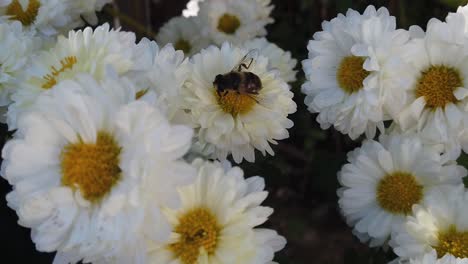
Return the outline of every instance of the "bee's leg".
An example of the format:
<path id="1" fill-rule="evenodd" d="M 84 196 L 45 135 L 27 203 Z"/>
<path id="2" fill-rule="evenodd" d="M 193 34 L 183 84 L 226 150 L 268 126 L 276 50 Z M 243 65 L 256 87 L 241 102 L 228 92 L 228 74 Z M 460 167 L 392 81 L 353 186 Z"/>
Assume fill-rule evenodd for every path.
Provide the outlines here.
<path id="1" fill-rule="evenodd" d="M 225 96 L 230 92 L 228 90 L 225 90 L 223 96 Z"/>
<path id="2" fill-rule="evenodd" d="M 258 105 L 259 103 L 259 101 L 257 99 L 250 95 L 248 95 L 250 99 L 254 100 Z"/>

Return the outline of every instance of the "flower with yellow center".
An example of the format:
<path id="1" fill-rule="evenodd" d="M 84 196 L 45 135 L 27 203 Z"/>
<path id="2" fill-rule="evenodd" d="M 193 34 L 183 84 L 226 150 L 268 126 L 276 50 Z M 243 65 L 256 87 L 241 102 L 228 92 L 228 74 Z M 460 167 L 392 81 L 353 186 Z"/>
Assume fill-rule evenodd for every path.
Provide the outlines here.
<path id="1" fill-rule="evenodd" d="M 435 248 L 439 257 L 440 258 L 448 254 L 452 255 L 458 258 L 463 258 L 468 259 L 468 230 L 462 231 L 457 230 L 456 226 L 452 226 L 447 230 L 438 233 L 438 240 L 439 240 L 438 244 Z"/>
<path id="2" fill-rule="evenodd" d="M 365 58 L 352 55 L 343 58 L 338 67 L 336 75 L 337 80 L 340 87 L 344 91 L 349 94 L 357 92 L 364 87 L 364 81 L 369 75 L 371 73 L 363 68 L 365 60 Z"/>
<path id="3" fill-rule="evenodd" d="M 200 253 L 200 249 L 205 250 L 207 255 L 213 255 L 215 252 L 221 227 L 219 227 L 217 218 L 213 215 L 209 209 L 203 208 L 195 208 L 180 217 L 178 225 L 174 228 L 174 232 L 180 236 L 180 239 L 176 242 L 168 246 L 170 251 L 185 264 L 191 264 L 196 262 Z"/>
<path id="4" fill-rule="evenodd" d="M 111 75 L 98 83 L 91 75 L 80 74 L 75 80 L 67 80 L 57 84 L 57 89 L 51 89 L 40 95 L 33 111 L 22 116 L 14 139 L 6 144 L 3 154 L 4 161 L 1 174 L 13 186 L 13 190 L 8 196 L 9 205 L 17 212 L 21 226 L 32 228 L 32 238 L 39 251 L 52 252 L 57 251 L 56 261 L 62 263 L 75 263 L 81 260 L 85 263 L 104 263 L 120 261 L 124 263 L 135 263 L 146 256 L 145 242 L 161 243 L 169 239 L 170 227 L 160 211 L 159 205 L 176 208 L 180 202 L 175 187 L 192 184 L 196 170 L 181 160 L 190 147 L 193 132 L 189 127 L 171 125 L 163 113 L 142 99 L 135 101 L 136 86 L 131 80 Z M 154 229 L 145 227 L 146 220 L 151 222 Z"/>
<path id="5" fill-rule="evenodd" d="M 121 169 L 119 167 L 121 148 L 115 140 L 114 136 L 106 132 L 97 132 L 96 143 L 87 143 L 80 141 L 77 143 L 71 143 L 63 148 L 61 160 L 62 184 L 73 189 L 78 188 L 80 192 L 86 200 L 93 202 L 97 202 L 110 192 L 120 178 Z"/>
<path id="6" fill-rule="evenodd" d="M 238 167 L 224 166 L 217 162 L 208 162 L 197 159 L 191 164 L 199 170 L 196 182 L 192 185 L 180 188 L 178 192 L 182 201 L 182 207 L 178 209 L 164 209 L 164 213 L 172 226 L 172 234 L 169 243 L 163 244 L 150 244 L 149 263 L 166 264 L 174 263 L 189 264 L 204 264 L 227 263 L 260 264 L 271 263 L 273 257 L 271 253 L 281 250 L 284 246 L 286 241 L 273 230 L 265 229 L 256 229 L 255 227 L 265 222 L 273 210 L 267 207 L 262 207 L 261 204 L 267 196 L 267 192 L 263 191 L 265 183 L 261 177 L 255 177 L 244 179 L 242 170 Z"/>
<path id="7" fill-rule="evenodd" d="M 467 173 L 463 167 L 457 165 L 454 160 L 442 158 L 438 148 L 426 145 L 422 141 L 417 135 L 402 135 L 394 134 L 389 136 L 381 136 L 379 141 L 368 140 L 363 143 L 362 147 L 355 150 L 348 155 L 349 164 L 344 165 L 339 175 L 339 181 L 343 187 L 338 190 L 340 208 L 347 221 L 354 229 L 354 233 L 363 241 L 370 241 L 371 246 L 381 246 L 390 239 L 392 233 L 401 228 L 407 216 L 412 214 L 412 207 L 422 204 L 427 200 L 427 193 L 433 189 L 443 185 L 456 185 L 461 183 L 463 178 Z"/>
<path id="8" fill-rule="evenodd" d="M 241 26 L 241 22 L 237 16 L 227 13 L 225 13 L 220 17 L 218 21 L 218 25 L 217 29 L 221 32 L 223 32 L 226 34 L 235 34 L 235 33 L 239 28 Z"/>
<path id="9" fill-rule="evenodd" d="M 468 123 L 466 119 L 468 99 L 468 83 L 467 85 L 468 70 L 465 66 L 468 61 L 468 56 L 466 49 L 468 45 L 464 36 L 466 29 L 464 15 L 457 13 L 453 13 L 447 17 L 445 22 L 434 19 L 429 22 L 426 34 L 407 43 L 399 56 L 405 61 L 405 65 L 397 72 L 399 76 L 395 75 L 393 81 L 406 80 L 402 86 L 406 91 L 403 108 L 395 120 L 403 131 L 413 131 L 420 134 L 426 141 L 444 146 L 449 153 L 454 147 L 458 148 L 461 144 L 467 150 Z"/>
<path id="10" fill-rule="evenodd" d="M 24 26 L 28 26 L 32 25 L 35 21 L 37 17 L 41 3 L 39 0 L 29 0 L 27 7 L 23 8 L 23 7 L 19 1 L 20 0 L 12 0 L 12 2 L 7 6 L 6 11 L 6 15 L 8 15 L 10 20 L 16 20 L 21 22 Z"/>
<path id="11" fill-rule="evenodd" d="M 73 6 L 78 1 L 72 0 L 6 0 L 0 2 L 0 20 L 5 23 L 21 22 L 25 29 L 30 30 L 39 35 L 49 37 L 64 33 L 75 28 L 82 26 L 83 22 L 79 14 Z"/>
<path id="12" fill-rule="evenodd" d="M 272 8 L 269 1 L 259 0 L 246 1 L 230 0 L 221 1 L 213 0 L 205 0 L 198 5 L 200 9 L 198 16 L 200 19 L 201 28 L 208 31 L 207 37 L 213 40 L 215 44 L 220 45 L 226 41 L 239 45 L 256 37 L 265 36 L 266 34 L 265 26 L 273 22 L 273 20 L 270 16 Z"/>
<path id="13" fill-rule="evenodd" d="M 409 216 L 406 221 L 405 226 L 397 232 L 391 242 L 395 252 L 402 260 L 427 258 L 431 255 L 433 259 L 439 260 L 450 258 L 454 261 L 449 264 L 460 264 L 468 261 L 468 228 L 466 224 L 468 221 L 468 215 L 466 212 L 468 200 L 468 193 L 463 184 L 456 186 L 445 186 L 434 189 L 428 193 L 424 203 L 413 208 L 413 216 Z"/>
<path id="14" fill-rule="evenodd" d="M 377 201 L 380 207 L 389 212 L 396 214 L 401 214 L 406 215 L 411 214 L 412 206 L 419 203 L 423 197 L 423 186 L 420 185 L 412 174 L 405 172 L 396 171 L 392 173 L 384 176 L 379 182 L 377 186 Z M 398 200 L 394 198 L 398 196 Z"/>
<path id="15" fill-rule="evenodd" d="M 423 96 L 426 102 L 426 107 L 431 108 L 443 108 L 450 103 L 457 103 L 458 101 L 454 94 L 455 90 L 463 85 L 461 77 L 458 70 L 442 65 L 435 65 L 422 72 L 421 76 L 417 82 L 415 91 L 417 99 L 418 98 Z"/>
<path id="16" fill-rule="evenodd" d="M 255 161 L 255 149 L 259 150 L 265 155 L 274 153 L 269 144 L 289 137 L 288 130 L 293 124 L 288 115 L 296 112 L 296 105 L 292 99 L 293 95 L 285 81 L 278 76 L 276 71 L 268 70 L 268 59 L 260 55 L 253 61 L 249 68 L 245 70 L 257 76 L 260 80 L 258 94 L 252 94 L 234 87 L 234 83 L 230 87 L 231 77 L 221 77 L 223 85 L 222 89 L 217 88 L 219 77 L 231 72 L 245 56 L 250 51 L 224 43 L 221 48 L 211 46 L 192 57 L 192 73 L 185 84 L 180 95 L 184 101 L 181 108 L 189 116 L 184 120 L 196 128 L 196 144 L 200 145 L 203 153 L 222 160 L 231 154 L 235 161 L 239 163 L 244 159 L 250 162 Z"/>
<path id="17" fill-rule="evenodd" d="M 23 80 L 17 88 L 15 93 L 12 97 L 13 103 L 9 107 L 7 116 L 9 129 L 14 129 L 19 116 L 30 110 L 36 99 L 40 94 L 52 89 L 62 81 L 73 79 L 78 75 L 86 73 L 91 75 L 98 80 L 105 78 L 111 68 L 117 75 L 130 77 L 136 80 L 142 79 L 139 73 L 144 74 L 151 65 L 152 54 L 151 43 L 145 40 L 137 44 L 135 34 L 111 29 L 107 23 L 94 29 L 89 27 L 83 30 L 69 32 L 68 37 L 59 36 L 56 44 L 52 47 L 37 54 L 28 66 L 21 70 Z"/>
<path id="18" fill-rule="evenodd" d="M 202 29 L 200 25 L 200 17 L 192 17 L 188 18 L 180 16 L 171 19 L 161 27 L 156 37 L 157 43 L 162 46 L 172 43 L 175 49 L 183 51 L 186 56 L 190 56 L 198 52 L 203 48 L 207 47 L 210 42 L 209 38 L 204 34 Z"/>
<path id="19" fill-rule="evenodd" d="M 175 44 L 174 47 L 176 50 L 180 50 L 184 52 L 184 54 L 189 54 L 192 48 L 190 44 L 187 40 L 183 39 L 179 39 Z"/>
<path id="20" fill-rule="evenodd" d="M 309 56 L 302 63 L 307 80 L 302 87 L 302 92 L 306 95 L 305 102 L 310 112 L 319 113 L 317 120 L 320 124 L 322 129 L 327 129 L 331 126 L 354 139 L 364 134 L 369 138 L 374 138 L 377 129 L 384 131 L 384 121 L 392 119 L 399 114 L 404 104 L 405 91 L 401 84 L 404 80 L 389 79 L 394 77 L 394 73 L 399 71 L 403 62 L 394 54 L 399 54 L 403 45 L 410 39 L 407 31 L 396 29 L 395 17 L 390 16 L 386 8 L 377 9 L 370 5 L 362 14 L 350 9 L 345 15 L 341 15 L 331 20 L 323 23 L 323 31 L 316 33 L 308 45 Z"/>

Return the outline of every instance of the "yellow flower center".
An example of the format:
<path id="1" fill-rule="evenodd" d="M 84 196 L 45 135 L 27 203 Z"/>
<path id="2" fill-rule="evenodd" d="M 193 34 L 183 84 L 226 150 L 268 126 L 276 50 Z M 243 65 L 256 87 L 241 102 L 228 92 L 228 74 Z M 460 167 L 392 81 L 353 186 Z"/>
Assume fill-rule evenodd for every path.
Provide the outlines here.
<path id="1" fill-rule="evenodd" d="M 65 58 L 60 61 L 61 66 L 58 69 L 54 66 L 51 67 L 51 73 L 48 74 L 43 77 L 44 83 L 42 86 L 43 89 L 49 89 L 53 87 L 57 84 L 57 78 L 59 75 L 67 70 L 71 70 L 73 67 L 77 62 L 77 58 L 74 56 L 70 56 Z"/>
<path id="2" fill-rule="evenodd" d="M 436 65 L 428 68 L 427 70 L 423 71 L 417 83 L 415 92 L 417 98 L 422 96 L 425 98 L 427 107 L 432 108 L 445 107 L 446 104 L 458 102 L 454 94 L 454 90 L 462 85 L 462 80 L 457 69 L 441 65 Z"/>
<path id="3" fill-rule="evenodd" d="M 343 90 L 349 94 L 356 92 L 363 88 L 363 81 L 371 73 L 362 68 L 366 58 L 354 56 L 348 56 L 343 59 L 338 67 L 337 74 L 337 80 L 339 85 Z"/>
<path id="4" fill-rule="evenodd" d="M 412 206 L 420 202 L 423 197 L 423 186 L 418 183 L 416 179 L 412 174 L 404 172 L 396 172 L 387 175 L 377 184 L 377 200 L 381 208 L 391 213 L 407 215 L 412 212 Z"/>
<path id="5" fill-rule="evenodd" d="M 24 26 L 28 26 L 34 23 L 38 14 L 41 4 L 39 0 L 29 0 L 28 6 L 27 7 L 24 11 L 23 7 L 19 1 L 20 0 L 13 0 L 7 7 L 6 11 L 6 15 L 10 16 L 10 20 L 16 20 L 21 22 Z"/>
<path id="6" fill-rule="evenodd" d="M 219 96 L 215 89 L 215 95 L 217 99 L 219 105 L 224 112 L 233 115 L 231 116 L 236 116 L 239 114 L 246 114 L 252 110 L 256 103 L 255 95 L 247 94 L 241 94 L 235 91 L 231 90 L 224 90 Z"/>
<path id="7" fill-rule="evenodd" d="M 96 143 L 85 143 L 80 140 L 80 142 L 67 145 L 63 150 L 61 156 L 62 184 L 74 189 L 79 189 L 84 198 L 91 202 L 99 202 L 112 188 L 120 178 L 121 174 L 121 170 L 119 166 L 119 159 L 122 148 L 118 145 L 113 136 L 106 132 L 98 132 Z"/>
<path id="8" fill-rule="evenodd" d="M 218 23 L 218 30 L 227 34 L 234 34 L 237 30 L 240 27 L 241 23 L 238 17 L 234 15 L 227 13 L 225 13 L 219 18 Z"/>
<path id="9" fill-rule="evenodd" d="M 214 254 L 218 242 L 218 238 L 221 228 L 214 214 L 212 214 L 210 210 L 206 208 L 196 208 L 181 216 L 179 220 L 179 224 L 175 227 L 175 232 L 180 235 L 179 241 L 169 246 L 174 255 L 178 257 L 183 264 L 195 264 L 199 255 L 199 250 L 203 247 L 208 254 L 210 255 Z"/>
<path id="10" fill-rule="evenodd" d="M 179 39 L 175 44 L 174 48 L 177 50 L 180 50 L 184 52 L 184 54 L 189 54 L 191 50 L 191 44 L 187 41 L 183 39 Z"/>
<path id="11" fill-rule="evenodd" d="M 468 258 L 468 231 L 461 232 L 457 231 L 456 227 L 454 226 L 449 228 L 448 232 L 441 233 L 438 238 L 439 242 L 438 246 L 435 248 L 437 252 L 439 258 L 441 258 L 447 254 L 450 254 L 458 258 Z"/>

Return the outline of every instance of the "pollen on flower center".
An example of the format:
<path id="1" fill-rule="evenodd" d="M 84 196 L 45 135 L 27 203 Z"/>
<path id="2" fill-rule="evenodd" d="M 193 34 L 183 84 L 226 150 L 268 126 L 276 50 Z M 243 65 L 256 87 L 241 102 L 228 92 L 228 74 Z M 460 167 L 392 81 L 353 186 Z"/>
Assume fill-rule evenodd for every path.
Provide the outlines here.
<path id="1" fill-rule="evenodd" d="M 74 56 L 70 56 L 65 58 L 60 61 L 61 66 L 58 69 L 54 66 L 51 67 L 51 73 L 48 74 L 43 77 L 44 83 L 42 86 L 43 89 L 49 89 L 53 87 L 57 84 L 57 77 L 62 73 L 73 68 L 73 67 L 77 62 L 77 58 Z"/>
<path id="2" fill-rule="evenodd" d="M 457 231 L 456 227 L 452 225 L 447 232 L 440 233 L 438 237 L 439 243 L 435 248 L 437 252 L 439 258 L 442 258 L 445 254 L 450 254 L 458 258 L 468 258 L 468 231 L 461 232 Z"/>
<path id="3" fill-rule="evenodd" d="M 220 96 L 215 89 L 215 96 L 217 99 L 219 105 L 224 112 L 233 115 L 231 116 L 236 116 L 239 114 L 246 114 L 251 111 L 257 102 L 253 95 L 249 94 L 242 94 L 237 92 L 233 90 L 225 90 Z"/>
<path id="4" fill-rule="evenodd" d="M 356 92 L 363 88 L 363 81 L 371 73 L 362 68 L 366 58 L 354 56 L 347 56 L 349 57 L 344 57 L 337 69 L 337 80 L 340 87 L 342 89 L 349 94 Z"/>
<path id="5" fill-rule="evenodd" d="M 224 13 L 219 19 L 218 24 L 218 30 L 227 34 L 234 34 L 237 30 L 240 27 L 241 23 L 238 17 L 234 15 L 228 13 Z"/>
<path id="6" fill-rule="evenodd" d="M 169 249 L 173 252 L 174 255 L 178 257 L 183 264 L 195 264 L 199 255 L 199 250 L 203 247 L 207 254 L 211 255 L 215 252 L 218 242 L 218 238 L 221 228 L 214 214 L 208 208 L 196 208 L 186 213 L 179 218 L 179 223 L 175 228 L 175 232 L 180 235 L 179 242 L 169 245 Z"/>
<path id="7" fill-rule="evenodd" d="M 462 85 L 462 80 L 457 69 L 441 65 L 436 65 L 428 68 L 427 70 L 423 71 L 417 83 L 415 92 L 417 98 L 422 96 L 425 98 L 427 107 L 432 108 L 444 107 L 447 103 L 454 103 L 458 101 L 454 95 L 454 90 Z"/>
<path id="8" fill-rule="evenodd" d="M 10 16 L 10 20 L 16 20 L 21 22 L 24 26 L 28 26 L 34 23 L 38 14 L 41 4 L 39 0 L 29 0 L 28 6 L 27 7 L 24 11 L 23 7 L 19 1 L 20 0 L 13 0 L 7 7 L 6 11 L 6 15 Z"/>
<path id="9" fill-rule="evenodd" d="M 119 160 L 121 151 L 121 147 L 117 143 L 112 135 L 106 132 L 98 132 L 96 143 L 88 143 L 80 142 L 67 145 L 63 150 L 61 156 L 62 185 L 75 189 L 79 189 L 84 198 L 91 202 L 97 202 L 110 192 L 110 191 L 120 178 L 121 170 L 119 166 Z"/>
<path id="10" fill-rule="evenodd" d="M 423 197 L 423 188 L 412 174 L 404 172 L 399 172 L 398 171 L 387 175 L 377 184 L 377 200 L 380 206 L 385 210 L 392 213 L 407 215 L 411 213 L 413 205 L 419 203 Z"/>
<path id="11" fill-rule="evenodd" d="M 184 54 L 189 54 L 192 48 L 191 45 L 187 40 L 183 39 L 180 39 L 175 43 L 174 47 L 176 50 L 180 50 L 184 52 Z"/>

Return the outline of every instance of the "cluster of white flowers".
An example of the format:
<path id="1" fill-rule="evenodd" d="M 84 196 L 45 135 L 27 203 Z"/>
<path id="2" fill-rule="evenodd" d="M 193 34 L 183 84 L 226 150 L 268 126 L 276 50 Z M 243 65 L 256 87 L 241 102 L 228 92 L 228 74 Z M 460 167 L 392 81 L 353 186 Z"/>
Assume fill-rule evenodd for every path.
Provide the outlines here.
<path id="1" fill-rule="evenodd" d="M 456 13 L 450 13 L 444 22 L 434 19 L 429 21 L 426 32 L 415 25 L 406 30 L 396 28 L 396 19 L 384 8 L 376 9 L 370 6 L 361 14 L 353 10 L 323 23 L 323 31 L 316 33 L 308 44 L 309 57 L 302 63 L 307 80 L 301 88 L 306 95 L 305 102 L 311 112 L 318 113 L 317 120 L 323 129 L 332 127 L 354 139 L 366 135 L 361 147 L 348 154 L 348 164 L 344 165 L 338 176 L 341 187 L 338 191 L 340 209 L 357 237 L 371 246 L 392 247 L 398 258 L 395 263 L 422 263 L 426 264 L 447 263 L 455 264 L 468 263 L 468 192 L 462 181 L 468 171 L 456 162 L 462 150 L 468 151 L 468 7 L 460 7 Z"/>
<path id="2" fill-rule="evenodd" d="M 188 264 L 233 263 L 260 264 L 273 263 L 274 254 L 286 245 L 285 239 L 272 230 L 259 228 L 273 212 L 272 208 L 260 206 L 267 197 L 263 177 L 245 178 L 241 168 L 232 166 L 226 159 L 231 155 L 235 162 L 255 161 L 255 150 L 273 155 L 271 144 L 286 138 L 293 123 L 287 116 L 297 110 L 288 83 L 294 81 L 296 60 L 288 53 L 263 38 L 254 38 L 266 34 L 265 25 L 272 22 L 270 1 L 205 1 L 197 18 L 175 18 L 162 28 L 156 42 L 145 38 L 138 42 L 134 33 L 113 29 L 109 24 L 68 31 L 85 23 L 97 24 L 96 11 L 100 11 L 109 0 L 0 0 L 0 65 L 0 105 L 8 108 L 3 117 L 13 135 L 3 148 L 1 176 L 11 184 L 13 189 L 7 196 L 8 205 L 17 212 L 20 225 L 31 228 L 32 239 L 39 251 L 56 252 L 55 263 L 175 263 Z M 196 37 L 199 27 L 212 30 L 206 39 Z"/>

